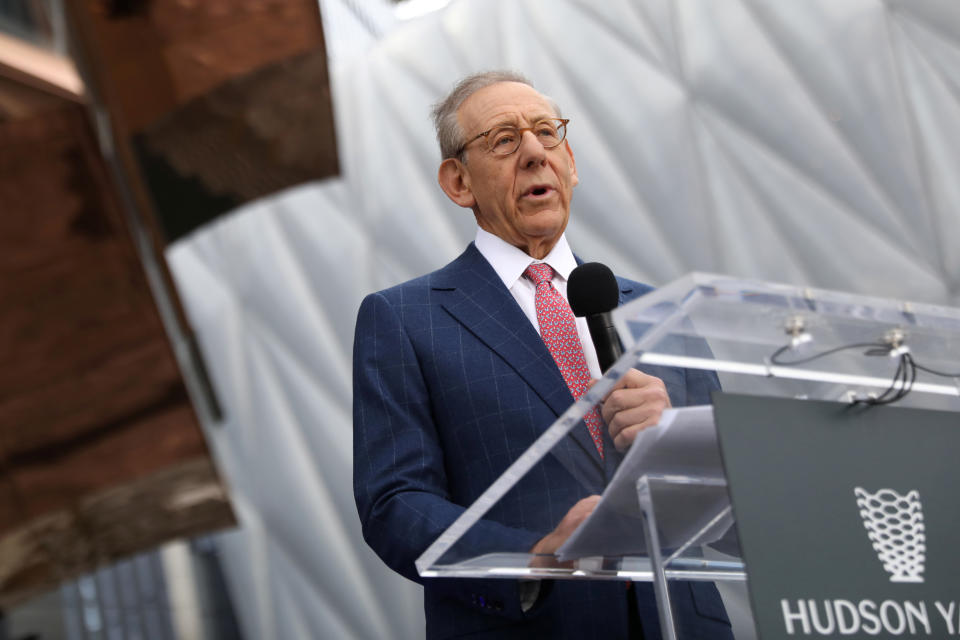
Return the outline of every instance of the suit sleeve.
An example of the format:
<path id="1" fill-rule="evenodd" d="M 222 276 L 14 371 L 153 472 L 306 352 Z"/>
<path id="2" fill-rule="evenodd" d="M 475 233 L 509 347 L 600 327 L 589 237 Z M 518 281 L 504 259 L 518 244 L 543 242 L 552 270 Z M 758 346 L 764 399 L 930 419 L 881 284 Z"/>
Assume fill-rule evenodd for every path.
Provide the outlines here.
<path id="1" fill-rule="evenodd" d="M 687 389 L 686 390 L 686 402 L 688 406 L 712 404 L 711 393 L 722 389 L 716 371 L 705 369 L 684 369 Z M 713 360 L 714 356 L 706 340 L 700 337 L 683 337 L 683 352 L 685 356 L 709 360 Z"/>
<path id="2" fill-rule="evenodd" d="M 672 377 L 664 373 L 669 371 L 682 372 L 683 389 L 673 388 L 668 383 L 668 391 L 675 406 L 689 406 L 712 404 L 711 392 L 721 389 L 719 379 L 715 371 L 700 369 L 680 369 L 671 367 L 639 365 L 640 370 L 663 379 L 666 384 Z M 680 334 L 667 336 L 661 339 L 666 343 L 661 347 L 674 353 L 688 357 L 712 360 L 714 356 L 706 340 L 698 335 L 686 317 L 683 321 L 685 331 Z M 624 299 L 624 303 L 631 302 L 653 291 L 653 287 L 639 282 L 618 278 L 621 287 L 628 287 L 632 293 Z M 662 302 L 671 311 L 676 307 Z M 636 322 L 638 327 L 651 326 Z"/>
<path id="3" fill-rule="evenodd" d="M 383 294 L 372 294 L 364 300 L 359 311 L 354 344 L 354 493 L 365 540 L 389 567 L 409 579 L 423 583 L 414 566 L 416 559 L 465 509 L 449 500 L 442 447 L 431 409 L 430 390 L 423 377 L 419 359 L 396 309 Z M 515 580 L 456 580 L 442 580 L 447 594 L 474 606 L 507 616 L 524 617 Z M 542 535 L 481 520 L 453 547 L 457 552 L 466 551 L 469 557 L 492 551 L 528 551 Z"/>

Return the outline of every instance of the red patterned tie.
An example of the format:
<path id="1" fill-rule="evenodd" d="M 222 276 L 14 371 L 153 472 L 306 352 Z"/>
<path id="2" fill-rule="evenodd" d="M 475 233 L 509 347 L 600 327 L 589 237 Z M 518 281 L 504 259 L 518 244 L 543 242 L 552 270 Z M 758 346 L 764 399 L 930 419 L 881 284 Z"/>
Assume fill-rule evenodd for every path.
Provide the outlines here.
<path id="1" fill-rule="evenodd" d="M 547 263 L 532 263 L 523 274 L 536 285 L 535 304 L 536 312 L 542 338 L 560 370 L 564 380 L 574 397 L 578 399 L 586 392 L 588 383 L 591 378 L 575 323 L 575 319 L 569 304 L 551 283 L 554 271 Z M 596 409 L 593 409 L 583 417 L 601 457 L 603 456 L 602 423 Z"/>

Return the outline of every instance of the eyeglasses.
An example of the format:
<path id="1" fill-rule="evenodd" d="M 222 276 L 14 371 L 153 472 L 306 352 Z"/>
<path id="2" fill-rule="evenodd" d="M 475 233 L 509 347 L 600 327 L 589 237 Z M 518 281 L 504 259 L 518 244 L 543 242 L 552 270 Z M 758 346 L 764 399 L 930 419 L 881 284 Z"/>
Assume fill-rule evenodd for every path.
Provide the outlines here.
<path id="1" fill-rule="evenodd" d="M 460 157 L 467 147 L 475 141 L 481 138 L 487 138 L 487 151 L 498 156 L 506 156 L 516 152 L 522 141 L 523 133 L 530 130 L 545 149 L 551 149 L 561 144 L 565 138 L 568 119 L 558 118 L 540 120 L 531 127 L 521 128 L 510 126 L 500 126 L 480 133 L 459 147 L 455 156 Z"/>

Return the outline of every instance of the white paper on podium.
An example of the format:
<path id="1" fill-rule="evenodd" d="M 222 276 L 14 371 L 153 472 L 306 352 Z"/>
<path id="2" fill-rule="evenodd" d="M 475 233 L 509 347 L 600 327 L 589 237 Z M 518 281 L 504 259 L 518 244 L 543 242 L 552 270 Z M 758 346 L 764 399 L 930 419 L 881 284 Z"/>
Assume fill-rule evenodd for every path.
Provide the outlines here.
<path id="1" fill-rule="evenodd" d="M 658 425 L 643 430 L 637 437 L 604 493 L 601 501 L 592 513 L 558 550 L 557 555 L 561 561 L 593 556 L 646 555 L 646 547 L 636 488 L 637 479 L 646 474 L 695 477 L 722 480 L 724 476 L 715 429 L 712 405 L 665 410 Z M 661 546 L 665 549 L 677 548 L 699 532 L 730 504 L 725 485 L 714 486 L 692 485 L 677 483 L 658 491 L 655 507 Z M 706 544 L 720 539 L 732 523 L 732 518 L 726 518 L 711 528 L 697 544 Z"/>

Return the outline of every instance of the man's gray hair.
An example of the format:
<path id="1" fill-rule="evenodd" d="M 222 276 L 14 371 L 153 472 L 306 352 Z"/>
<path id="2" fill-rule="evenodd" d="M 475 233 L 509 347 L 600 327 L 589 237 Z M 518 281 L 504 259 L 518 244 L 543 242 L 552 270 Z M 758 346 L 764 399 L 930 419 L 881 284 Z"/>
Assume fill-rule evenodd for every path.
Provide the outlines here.
<path id="1" fill-rule="evenodd" d="M 443 100 L 434 105 L 432 113 L 441 154 L 443 159 L 457 157 L 464 140 L 465 135 L 460 126 L 457 116 L 458 109 L 474 93 L 491 85 L 503 82 L 515 82 L 525 84 L 533 88 L 533 84 L 524 76 L 518 72 L 507 70 L 493 70 L 473 74 L 463 78 Z M 554 111 L 557 118 L 561 116 L 560 109 L 551 98 L 544 96 Z"/>

